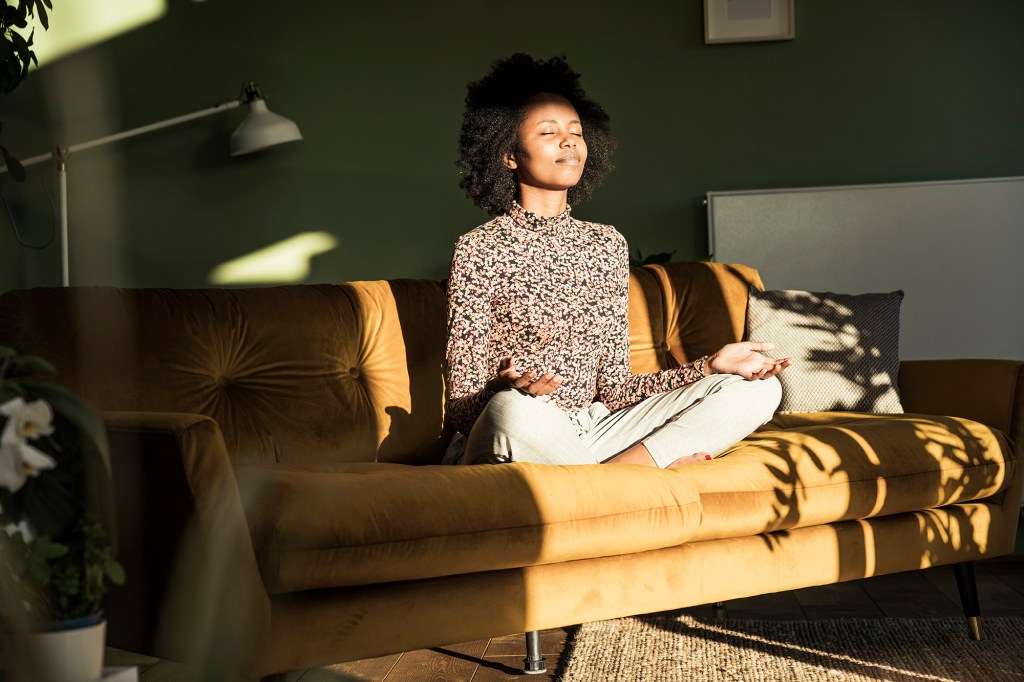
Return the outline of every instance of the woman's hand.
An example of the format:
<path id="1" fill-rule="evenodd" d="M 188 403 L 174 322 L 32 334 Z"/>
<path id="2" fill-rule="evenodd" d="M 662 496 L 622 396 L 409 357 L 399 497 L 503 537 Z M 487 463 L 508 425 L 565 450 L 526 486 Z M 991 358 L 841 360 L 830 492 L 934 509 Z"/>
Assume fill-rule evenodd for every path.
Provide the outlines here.
<path id="1" fill-rule="evenodd" d="M 794 363 L 792 358 L 774 359 L 762 355 L 759 351 L 770 351 L 775 345 L 769 342 L 748 342 L 731 343 L 725 346 L 706 361 L 705 366 L 711 369 L 711 373 L 721 374 L 726 373 L 739 375 L 748 380 L 769 378 Z"/>
<path id="2" fill-rule="evenodd" d="M 553 372 L 548 371 L 539 377 L 532 370 L 522 374 L 511 365 L 511 358 L 505 358 L 500 361 L 498 375 L 487 383 L 487 389 L 496 392 L 513 388 L 529 394 L 538 396 L 547 395 L 556 390 L 563 383 L 563 377 Z"/>

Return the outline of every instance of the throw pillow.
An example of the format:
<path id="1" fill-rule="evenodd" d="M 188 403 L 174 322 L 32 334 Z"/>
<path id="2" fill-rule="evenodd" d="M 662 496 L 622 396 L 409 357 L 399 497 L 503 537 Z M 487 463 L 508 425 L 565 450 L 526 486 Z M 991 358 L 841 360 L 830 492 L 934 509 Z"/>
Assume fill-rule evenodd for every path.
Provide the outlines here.
<path id="1" fill-rule="evenodd" d="M 778 374 L 783 390 L 780 412 L 847 411 L 886 413 L 903 413 L 897 387 L 898 370 L 899 311 L 904 291 L 855 295 L 794 291 L 761 291 L 752 287 L 749 295 L 747 317 L 747 339 L 757 341 L 772 341 L 775 345 L 771 357 L 793 357 L 795 364 Z"/>

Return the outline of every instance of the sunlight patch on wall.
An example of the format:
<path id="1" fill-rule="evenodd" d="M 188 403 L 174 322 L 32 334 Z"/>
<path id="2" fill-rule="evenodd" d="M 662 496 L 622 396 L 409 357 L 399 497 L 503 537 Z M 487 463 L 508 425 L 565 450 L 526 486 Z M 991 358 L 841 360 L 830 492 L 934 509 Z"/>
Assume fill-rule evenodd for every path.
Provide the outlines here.
<path id="1" fill-rule="evenodd" d="M 273 284 L 296 283 L 304 281 L 309 275 L 311 258 L 336 248 L 338 242 L 334 236 L 325 232 L 305 232 L 294 236 L 219 265 L 212 270 L 208 278 L 212 284 L 223 285 L 250 284 Z"/>
<path id="2" fill-rule="evenodd" d="M 40 68 L 63 56 L 107 40 L 163 17 L 167 10 L 167 0 L 65 0 L 54 3 L 54 9 L 48 12 L 50 28 L 45 31 L 37 18 L 29 24 L 35 28 L 33 49 L 36 55 Z M 21 31 L 27 37 L 28 33 Z"/>

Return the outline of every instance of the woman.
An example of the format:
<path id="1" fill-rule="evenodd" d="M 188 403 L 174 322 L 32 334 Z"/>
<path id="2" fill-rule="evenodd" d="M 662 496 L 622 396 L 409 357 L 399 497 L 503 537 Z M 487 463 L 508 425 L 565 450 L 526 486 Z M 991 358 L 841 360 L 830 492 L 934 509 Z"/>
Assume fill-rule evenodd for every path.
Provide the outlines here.
<path id="1" fill-rule="evenodd" d="M 708 460 L 770 419 L 782 396 L 776 375 L 792 361 L 770 359 L 758 352 L 772 347 L 766 343 L 738 342 L 680 368 L 636 376 L 630 373 L 627 320 L 628 248 L 624 238 L 611 227 L 572 218 L 569 205 L 586 198 L 611 167 L 609 157 L 613 144 L 604 110 L 584 94 L 577 75 L 562 58 L 539 61 L 517 53 L 494 64 L 489 75 L 469 86 L 460 140 L 461 185 L 476 204 L 497 217 L 458 239 L 450 270 L 446 375 L 449 397 L 446 413 L 458 432 L 444 461 L 466 463 L 524 461 L 555 464 L 628 463 L 667 467 Z"/>

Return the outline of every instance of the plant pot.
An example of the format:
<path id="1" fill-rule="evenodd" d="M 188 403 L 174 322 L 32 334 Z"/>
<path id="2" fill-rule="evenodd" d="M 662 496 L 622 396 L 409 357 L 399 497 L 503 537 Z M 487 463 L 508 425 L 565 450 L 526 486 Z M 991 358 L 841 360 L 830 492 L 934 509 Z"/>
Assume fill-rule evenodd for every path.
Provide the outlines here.
<path id="1" fill-rule="evenodd" d="M 91 625 L 6 637 L 4 651 L 10 682 L 94 682 L 101 680 L 104 654 L 106 621 L 101 619 Z"/>

